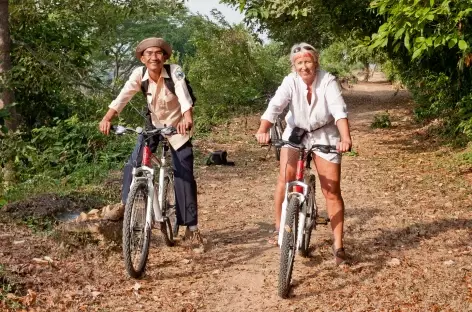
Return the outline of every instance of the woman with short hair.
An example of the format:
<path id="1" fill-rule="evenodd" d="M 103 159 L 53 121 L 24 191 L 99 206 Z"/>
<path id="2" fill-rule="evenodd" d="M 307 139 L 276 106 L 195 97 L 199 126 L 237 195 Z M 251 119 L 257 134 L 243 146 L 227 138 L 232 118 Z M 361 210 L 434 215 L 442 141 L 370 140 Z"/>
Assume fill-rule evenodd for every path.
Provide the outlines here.
<path id="1" fill-rule="evenodd" d="M 352 145 L 345 103 L 335 77 L 329 73 L 319 68 L 319 54 L 314 47 L 303 42 L 295 45 L 291 48 L 290 60 L 293 72 L 285 77 L 261 118 L 261 123 L 256 135 L 258 142 L 266 145 L 269 141 L 269 131 L 279 114 L 289 105 L 289 111 L 285 118 L 287 125 L 282 137 L 283 140 L 289 140 L 294 129 L 302 129 L 306 132 L 301 141 L 304 146 L 308 147 L 314 144 L 336 145 L 340 153 L 349 151 Z M 341 154 L 314 152 L 313 159 L 320 181 L 321 188 L 324 195 L 334 237 L 333 254 L 338 265 L 345 262 L 346 258 L 343 245 L 344 202 L 341 193 L 340 183 L 341 171 Z M 275 192 L 275 228 L 277 235 L 280 227 L 281 210 L 284 199 L 286 182 L 295 180 L 296 167 L 298 152 L 295 148 L 285 146 L 281 149 L 280 162 L 280 169 Z M 276 237 L 274 243 L 278 242 Z"/>

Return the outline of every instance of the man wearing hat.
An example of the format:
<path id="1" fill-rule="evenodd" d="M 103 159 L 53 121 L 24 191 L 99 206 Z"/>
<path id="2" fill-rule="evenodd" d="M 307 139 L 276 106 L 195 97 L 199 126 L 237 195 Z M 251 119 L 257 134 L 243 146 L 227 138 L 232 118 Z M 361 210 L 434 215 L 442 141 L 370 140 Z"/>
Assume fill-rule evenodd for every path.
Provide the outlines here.
<path id="1" fill-rule="evenodd" d="M 176 217 L 179 225 L 187 226 L 185 237 L 203 247 L 203 242 L 200 232 L 198 231 L 197 194 L 196 184 L 193 173 L 193 152 L 189 130 L 192 129 L 193 123 L 192 107 L 193 103 L 187 87 L 181 67 L 174 64 L 170 65 L 170 74 L 164 69 L 164 64 L 172 54 L 172 47 L 163 38 L 147 38 L 139 43 L 135 52 L 136 57 L 142 62 L 146 69 L 139 67 L 134 70 L 125 84 L 117 98 L 109 105 L 109 109 L 99 125 L 100 131 L 106 135 L 109 134 L 112 119 L 119 114 L 135 94 L 141 91 L 142 82 L 148 81 L 148 87 L 146 99 L 151 120 L 153 126 L 176 126 L 178 133 L 169 138 L 172 155 L 175 180 L 176 204 Z M 139 165 L 142 160 L 143 137 L 140 135 L 134 150 L 124 169 L 122 193 L 122 202 L 108 218 L 117 220 L 123 217 L 125 205 L 131 185 L 133 164 Z M 169 91 L 164 82 L 164 78 L 169 78 L 169 74 L 174 82 L 175 88 L 175 94 Z M 150 143 L 150 147 L 155 149 L 157 144 Z"/>

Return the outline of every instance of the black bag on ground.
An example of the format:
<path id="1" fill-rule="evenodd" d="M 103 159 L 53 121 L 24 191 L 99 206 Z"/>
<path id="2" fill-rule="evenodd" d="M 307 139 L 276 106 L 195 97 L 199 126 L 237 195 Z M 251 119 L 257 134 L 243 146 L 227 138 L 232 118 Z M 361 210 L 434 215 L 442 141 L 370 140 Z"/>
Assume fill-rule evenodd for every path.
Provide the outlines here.
<path id="1" fill-rule="evenodd" d="M 218 151 L 211 152 L 207 159 L 206 164 L 207 166 L 212 165 L 221 165 L 234 166 L 234 162 L 228 162 L 227 159 L 227 152 L 222 150 L 216 150 Z"/>

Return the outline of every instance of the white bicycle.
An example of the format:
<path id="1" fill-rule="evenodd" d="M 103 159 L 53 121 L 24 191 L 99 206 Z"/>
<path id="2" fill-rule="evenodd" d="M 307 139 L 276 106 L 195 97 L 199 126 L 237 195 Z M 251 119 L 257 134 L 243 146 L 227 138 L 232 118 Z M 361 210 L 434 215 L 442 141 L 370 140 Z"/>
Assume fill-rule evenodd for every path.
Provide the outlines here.
<path id="1" fill-rule="evenodd" d="M 132 181 L 124 213 L 122 241 L 125 266 L 129 275 L 134 278 L 138 278 L 142 276 L 145 270 L 149 251 L 151 232 L 154 225 L 159 225 L 167 246 L 174 246 L 174 232 L 172 227 L 176 222 L 174 182 L 174 177 L 172 169 L 168 164 L 169 159 L 169 145 L 167 137 L 177 133 L 175 127 L 158 128 L 148 131 L 139 127 L 135 129 L 118 126 L 111 128 L 119 135 L 128 132 L 132 132 L 143 135 L 144 140 L 142 164 L 132 169 Z M 155 156 L 148 145 L 149 139 L 154 136 L 159 136 L 160 158 Z M 158 172 L 157 179 L 155 174 L 156 170 Z"/>

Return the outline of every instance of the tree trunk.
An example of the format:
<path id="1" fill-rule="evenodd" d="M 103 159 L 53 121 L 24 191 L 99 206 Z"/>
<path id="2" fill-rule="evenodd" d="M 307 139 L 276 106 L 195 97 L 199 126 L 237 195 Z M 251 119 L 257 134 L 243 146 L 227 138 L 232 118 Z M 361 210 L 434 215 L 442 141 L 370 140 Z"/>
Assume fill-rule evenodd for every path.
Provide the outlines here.
<path id="1" fill-rule="evenodd" d="M 5 81 L 6 77 L 6 73 L 11 69 L 11 60 L 10 56 L 11 46 L 11 41 L 9 27 L 9 19 L 8 0 L 0 0 L 0 79 Z M 14 108 L 9 105 L 13 103 L 13 91 L 6 89 L 0 95 L 0 109 L 5 107 L 8 111 L 10 116 L 6 121 L 6 126 L 9 131 L 14 131 L 18 126 L 19 119 Z"/>
<path id="2" fill-rule="evenodd" d="M 364 65 L 364 72 L 365 76 L 364 77 L 364 81 L 368 82 L 370 75 L 370 67 L 369 62 L 365 62 Z"/>
<path id="3" fill-rule="evenodd" d="M 11 41 L 9 27 L 9 19 L 8 0 L 0 0 L 0 81 L 6 81 L 6 75 L 11 68 L 11 57 L 10 59 Z M 10 106 L 13 102 L 13 92 L 6 87 L 0 95 L 0 109 L 6 108 L 10 115 L 5 122 L 5 125 L 8 131 L 15 131 L 18 126 L 18 118 L 14 107 Z M 3 184 L 7 186 L 13 184 L 15 181 L 15 173 L 13 161 L 11 160 L 4 164 L 0 174 L 4 178 L 0 177 L 0 180 L 3 180 Z M 0 134 L 1 136 L 1 129 Z"/>

